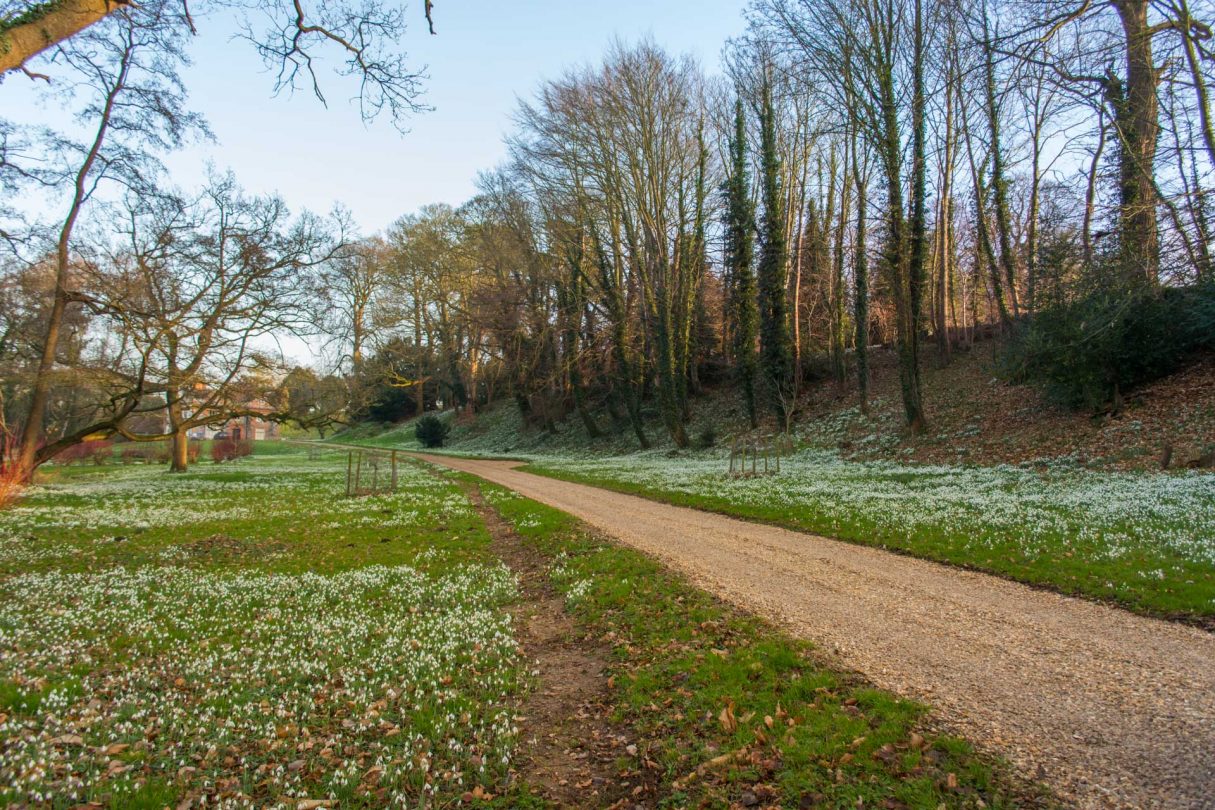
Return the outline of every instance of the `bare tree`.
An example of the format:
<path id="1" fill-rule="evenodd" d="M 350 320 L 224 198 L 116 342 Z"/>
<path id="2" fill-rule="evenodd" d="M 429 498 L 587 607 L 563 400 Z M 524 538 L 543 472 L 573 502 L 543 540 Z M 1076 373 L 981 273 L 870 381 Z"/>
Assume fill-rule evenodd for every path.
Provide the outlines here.
<path id="1" fill-rule="evenodd" d="M 1157 209 L 1165 201 L 1159 184 L 1157 158 L 1161 128 L 1160 88 L 1167 74 L 1157 54 L 1162 49 L 1178 53 L 1188 67 L 1189 79 L 1198 102 L 1199 117 L 1209 121 L 1201 43 L 1211 37 L 1210 23 L 1197 19 L 1185 2 L 1155 2 L 1151 0 L 1082 0 L 1064 3 L 1057 0 L 1036 0 L 1025 9 L 1029 22 L 1022 30 L 1006 38 L 1010 52 L 1050 68 L 1064 91 L 1094 96 L 1107 107 L 1117 146 L 1118 176 L 1118 245 L 1122 279 L 1132 286 L 1159 282 L 1161 240 Z M 1078 45 L 1073 48 L 1050 48 L 1054 41 L 1068 33 Z"/>
<path id="2" fill-rule="evenodd" d="M 357 376 L 361 367 L 377 321 L 379 300 L 387 289 L 391 278 L 393 257 L 387 243 L 381 238 L 376 237 L 362 240 L 354 244 L 343 254 L 335 257 L 322 272 L 321 277 L 326 305 L 322 314 L 322 329 L 341 344 L 339 362 L 343 364 L 349 360 L 351 372 Z"/>
<path id="3" fill-rule="evenodd" d="M 836 97 L 856 131 L 872 152 L 880 168 L 886 200 L 884 211 L 885 234 L 881 264 L 895 306 L 901 389 L 906 420 L 912 431 L 924 430 L 925 418 L 920 378 L 919 331 L 926 262 L 926 151 L 924 96 L 929 19 L 919 0 L 828 0 L 759 0 L 754 4 L 756 25 L 780 47 L 794 51 L 811 65 L 821 86 Z M 910 177 L 905 177 L 905 156 L 910 153 Z"/>
<path id="4" fill-rule="evenodd" d="M 62 136 L 49 136 L 46 147 L 57 157 L 58 169 L 30 171 L 42 184 L 64 190 L 65 210 L 54 237 L 55 277 L 52 303 L 47 318 L 39 365 L 33 380 L 28 410 L 23 420 L 16 463 L 26 477 L 33 472 L 43 437 L 43 421 L 65 313 L 77 296 L 71 273 L 76 227 L 83 213 L 102 187 L 116 185 L 138 190 L 148 187 L 159 165 L 151 153 L 173 148 L 193 131 L 204 131 L 201 120 L 183 110 L 184 94 L 177 70 L 183 60 L 181 34 L 153 11 L 164 8 L 155 3 L 138 14 L 121 9 L 107 25 L 92 28 L 58 51 L 55 58 L 77 76 L 74 90 L 86 99 L 79 116 L 93 127 L 90 139 L 80 144 Z"/>
<path id="5" fill-rule="evenodd" d="M 688 444 L 685 425 L 689 412 L 687 392 L 695 303 L 704 272 L 705 189 L 710 185 L 708 153 L 704 140 L 702 79 L 691 61 L 672 58 L 649 42 L 630 48 L 614 44 L 602 67 L 574 73 L 543 88 L 536 103 L 523 105 L 519 115 L 521 132 L 511 143 L 518 172 L 550 200 L 564 199 L 563 207 L 577 219 L 594 256 L 593 292 L 610 332 L 616 393 L 624 401 L 630 423 L 642 446 L 648 446 L 640 415 L 641 391 L 650 370 L 657 381 L 663 422 L 678 445 Z"/>
<path id="6" fill-rule="evenodd" d="M 186 433 L 194 427 L 225 422 L 248 408 L 236 383 L 253 371 L 281 366 L 272 356 L 276 340 L 288 335 L 305 333 L 313 323 L 314 285 L 307 280 L 346 248 L 344 236 L 308 214 L 293 220 L 281 199 L 245 196 L 231 176 L 214 178 L 199 196 L 187 201 L 171 198 L 131 200 L 122 241 L 91 277 L 96 306 L 112 323 L 115 334 L 145 363 L 145 390 L 164 396 L 167 426 L 163 432 L 139 433 L 120 423 L 114 431 L 131 440 L 171 439 L 173 449 L 171 471 L 185 471 L 188 462 Z"/>
<path id="7" fill-rule="evenodd" d="M 366 119 L 385 111 L 399 124 L 410 114 L 425 108 L 419 101 L 424 74 L 411 68 L 400 45 L 407 23 L 403 5 L 389 0 L 338 0 L 334 2 L 310 2 L 306 0 L 206 0 L 203 5 L 239 15 L 244 37 L 275 73 L 275 91 L 295 89 L 302 82 L 323 102 L 325 98 L 316 68 L 324 53 L 337 53 L 337 73 L 358 80 L 360 109 Z M 44 80 L 51 78 L 28 67 L 40 55 L 49 53 L 105 20 L 120 15 L 135 19 L 148 14 L 160 25 L 172 25 L 177 35 L 195 32 L 195 20 L 187 0 L 153 0 L 147 3 L 115 0 L 6 0 L 0 4 L 0 77 L 17 70 Z M 421 3 L 430 32 L 434 33 L 431 1 Z"/>

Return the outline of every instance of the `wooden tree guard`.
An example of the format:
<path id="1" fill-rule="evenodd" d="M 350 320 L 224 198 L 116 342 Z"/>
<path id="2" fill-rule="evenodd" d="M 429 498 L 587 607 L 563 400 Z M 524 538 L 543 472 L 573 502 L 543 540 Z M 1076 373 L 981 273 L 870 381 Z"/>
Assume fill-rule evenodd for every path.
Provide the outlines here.
<path id="1" fill-rule="evenodd" d="M 396 492 L 399 481 L 397 451 L 353 450 L 348 453 L 348 460 L 346 476 L 346 497 L 357 497 Z M 388 467 L 387 476 L 381 477 L 380 472 L 381 465 Z"/>
<path id="2" fill-rule="evenodd" d="M 736 437 L 732 442 L 729 459 L 729 475 L 736 477 L 747 477 L 780 473 L 781 469 L 781 458 L 793 451 L 793 442 L 787 434 L 778 434 L 755 437 L 751 436 Z M 748 458 L 751 463 L 748 471 Z"/>

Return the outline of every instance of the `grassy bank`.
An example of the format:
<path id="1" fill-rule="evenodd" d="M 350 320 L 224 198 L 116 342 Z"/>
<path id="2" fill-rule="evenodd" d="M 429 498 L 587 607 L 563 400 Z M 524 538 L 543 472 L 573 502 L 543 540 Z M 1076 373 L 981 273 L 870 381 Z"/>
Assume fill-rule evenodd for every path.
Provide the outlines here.
<path id="1" fill-rule="evenodd" d="M 625 457 L 532 457 L 532 471 L 674 503 L 770 523 L 986 571 L 1065 592 L 1113 601 L 1142 612 L 1200 620 L 1215 616 L 1215 476 L 1195 473 L 1164 475 L 1100 472 L 1060 465 L 1043 470 L 1012 467 L 911 466 L 888 462 L 846 462 L 831 452 L 805 450 L 786 460 L 779 475 L 731 479 L 723 455 L 636 454 Z"/>

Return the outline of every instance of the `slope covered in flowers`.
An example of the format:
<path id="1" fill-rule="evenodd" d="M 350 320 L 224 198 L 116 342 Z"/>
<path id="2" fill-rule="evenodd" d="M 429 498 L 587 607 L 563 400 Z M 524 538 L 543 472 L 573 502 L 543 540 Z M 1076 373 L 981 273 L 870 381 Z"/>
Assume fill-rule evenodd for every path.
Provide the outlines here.
<path id="1" fill-rule="evenodd" d="M 114 807 L 247 806 L 414 806 L 502 783 L 515 748 L 514 704 L 522 683 L 522 667 L 505 605 L 516 597 L 515 578 L 489 551 L 485 529 L 458 488 L 407 465 L 397 495 L 352 500 L 340 499 L 344 466 L 338 455 L 312 461 L 298 455 L 215 467 L 207 464 L 182 477 L 147 468 L 64 473 L 0 516 L 0 804 L 70 808 L 89 801 Z"/>
<path id="2" fill-rule="evenodd" d="M 975 467 L 848 461 L 831 452 L 804 449 L 784 461 L 779 475 L 731 478 L 723 452 L 676 454 L 656 452 L 618 456 L 530 455 L 536 470 L 679 503 L 778 523 L 834 537 L 886 547 L 952 563 L 971 566 L 1071 592 L 1112 599 L 1148 611 L 1202 617 L 1215 615 L 1215 476 L 1199 473 L 1160 475 L 1100 472 L 1064 465 L 1035 469 L 1009 466 Z"/>

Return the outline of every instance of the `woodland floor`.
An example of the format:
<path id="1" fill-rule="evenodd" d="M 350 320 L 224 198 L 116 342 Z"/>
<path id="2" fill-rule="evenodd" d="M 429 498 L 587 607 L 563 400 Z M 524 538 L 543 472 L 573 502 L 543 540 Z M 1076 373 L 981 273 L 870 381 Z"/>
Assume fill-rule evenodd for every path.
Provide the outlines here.
<path id="1" fill-rule="evenodd" d="M 941 361 L 934 347 L 925 348 L 922 369 L 928 428 L 922 435 L 909 435 L 904 423 L 894 351 L 882 348 L 871 349 L 870 416 L 859 413 L 853 357 L 849 356 L 849 377 L 843 385 L 817 375 L 804 381 L 793 433 L 802 445 L 837 452 L 845 459 L 976 466 L 1065 464 L 1107 471 L 1158 471 L 1165 446 L 1172 446 L 1172 468 L 1192 467 L 1202 453 L 1215 447 L 1215 353 L 1198 354 L 1176 373 L 1127 393 L 1119 413 L 1073 411 L 1054 403 L 1035 385 L 1008 383 L 997 374 L 1000 343 L 985 340 L 968 349 L 955 350 L 947 363 Z M 604 437 L 591 439 L 572 414 L 550 431 L 522 423 L 513 405 L 503 402 L 455 419 L 449 445 L 456 452 L 481 455 L 617 454 L 637 451 L 637 441 L 626 425 L 613 425 L 605 412 L 594 414 Z M 720 447 L 746 425 L 739 393 L 727 384 L 711 385 L 693 400 L 689 433 L 698 445 L 702 436 L 710 433 Z M 338 441 L 418 450 L 411 420 L 396 426 L 366 424 L 347 429 L 336 437 Z M 658 449 L 671 447 L 657 413 L 643 408 L 650 439 Z M 760 432 L 778 431 L 776 423 L 766 423 Z"/>
<path id="2" fill-rule="evenodd" d="M 1025 776 L 1040 778 L 1081 807 L 1209 808 L 1215 782 L 1215 637 L 1201 630 L 1137 616 L 1113 608 L 1042 591 L 997 578 L 852 545 L 520 472 L 509 462 L 430 457 L 429 461 L 469 472 L 567 512 L 674 568 L 702 587 L 822 645 L 880 687 L 931 703 L 940 719 L 989 750 L 1008 758 Z"/>
<path id="3" fill-rule="evenodd" d="M 892 352 L 880 350 L 873 354 L 871 392 L 875 401 L 871 420 L 862 419 L 856 411 L 855 379 L 843 387 L 822 380 L 806 386 L 801 432 L 810 443 L 839 449 L 844 456 L 862 459 L 889 458 L 912 463 L 1018 464 L 1065 458 L 1087 466 L 1116 470 L 1157 470 L 1165 444 L 1174 447 L 1173 464 L 1182 465 L 1215 443 L 1215 354 L 1201 355 L 1181 371 L 1129 393 L 1120 414 L 1074 412 L 1052 403 L 1034 386 L 1005 383 L 994 374 L 996 344 L 988 342 L 954 354 L 949 363 L 943 365 L 931 349 L 926 352 L 923 383 L 930 428 L 923 436 L 909 436 L 903 428 L 896 365 Z"/>

